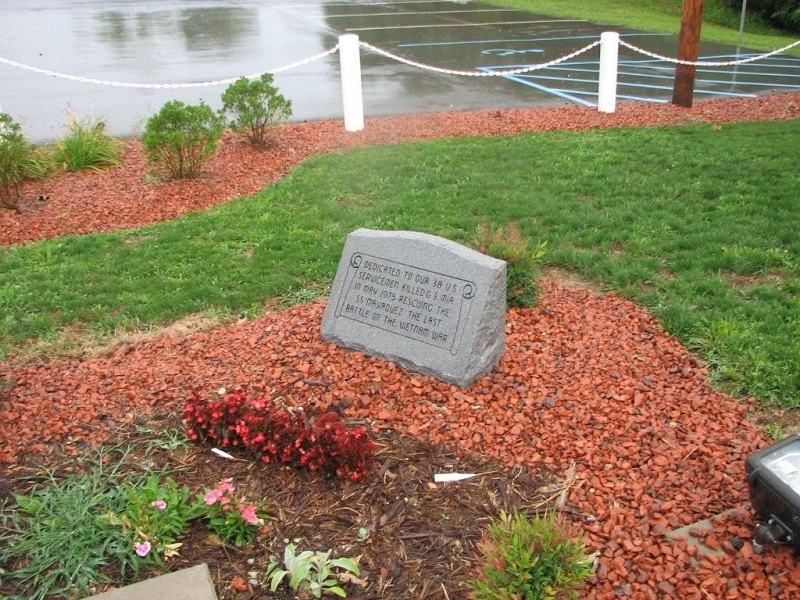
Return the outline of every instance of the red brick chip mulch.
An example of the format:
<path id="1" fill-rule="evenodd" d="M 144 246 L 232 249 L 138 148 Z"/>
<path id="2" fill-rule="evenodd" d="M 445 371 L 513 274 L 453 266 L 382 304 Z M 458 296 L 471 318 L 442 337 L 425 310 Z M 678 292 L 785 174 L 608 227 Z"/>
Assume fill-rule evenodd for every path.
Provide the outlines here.
<path id="1" fill-rule="evenodd" d="M 685 599 L 800 598 L 800 567 L 789 549 L 769 549 L 758 555 L 750 541 L 755 525 L 744 474 L 744 458 L 771 442 L 743 417 L 749 406 L 710 388 L 705 367 L 662 330 L 657 320 L 629 301 L 544 280 L 540 305 L 532 309 L 508 311 L 506 351 L 498 367 L 466 390 L 408 372 L 392 364 L 322 342 L 319 335 L 323 301 L 175 339 L 167 334 L 135 345 L 124 344 L 101 356 L 50 362 L 12 360 L 0 363 L 0 379 L 13 385 L 0 398 L 0 456 L 6 476 L 31 457 L 53 455 L 105 440 L 118 423 L 142 414 L 179 409 L 189 393 L 236 387 L 254 395 L 271 391 L 296 404 L 319 409 L 332 407 L 377 429 L 390 428 L 453 449 L 481 452 L 506 464 L 544 467 L 561 479 L 574 462 L 576 480 L 569 494 L 565 513 L 582 527 L 591 550 L 599 552 L 598 568 L 581 595 L 585 598 Z M 301 123 L 282 127 L 274 152 L 255 153 L 233 136 L 227 137 L 203 180 L 148 184 L 138 142 L 130 142 L 122 167 L 99 173 L 68 174 L 47 182 L 28 185 L 20 214 L 0 211 L 0 243 L 7 245 L 68 234 L 140 226 L 255 192 L 313 153 L 363 144 L 475 134 L 504 135 L 518 131 L 797 118 L 800 93 L 741 100 L 702 102 L 690 110 L 667 106 L 622 105 L 614 116 L 579 108 L 474 112 L 375 119 L 361 134 L 344 134 L 341 122 Z M 669 531 L 721 514 L 709 528 L 695 527 L 690 534 L 720 553 L 700 556 L 692 543 L 665 536 Z M 34 201 L 37 194 L 49 195 L 47 202 Z"/>

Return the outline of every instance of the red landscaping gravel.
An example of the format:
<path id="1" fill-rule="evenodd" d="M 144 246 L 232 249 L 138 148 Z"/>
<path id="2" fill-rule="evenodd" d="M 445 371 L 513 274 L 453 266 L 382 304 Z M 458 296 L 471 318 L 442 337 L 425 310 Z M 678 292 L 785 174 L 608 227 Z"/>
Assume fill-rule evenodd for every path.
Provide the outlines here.
<path id="1" fill-rule="evenodd" d="M 102 356 L 56 362 L 0 362 L 0 380 L 14 384 L 0 400 L 0 473 L 12 474 L 19 465 L 37 454 L 58 456 L 113 436 L 114 426 L 139 414 L 177 410 L 193 391 L 208 395 L 221 387 L 282 396 L 290 403 L 320 409 L 334 407 L 377 428 L 393 428 L 436 443 L 495 456 L 507 464 L 543 465 L 561 478 L 574 461 L 577 480 L 568 497 L 567 511 L 586 533 L 589 547 L 600 554 L 598 569 L 584 590 L 584 599 L 800 599 L 800 567 L 786 548 L 755 554 L 750 539 L 755 526 L 745 481 L 744 458 L 771 442 L 743 416 L 749 407 L 709 387 L 706 369 L 662 329 L 656 319 L 625 299 L 561 285 L 545 278 L 539 306 L 508 312 L 506 351 L 497 368 L 465 390 L 321 341 L 322 301 L 176 339 L 166 335 L 135 345 L 123 345 Z M 500 135 L 529 130 L 796 118 L 800 93 L 745 100 L 701 102 L 692 111 L 669 106 L 622 105 L 615 116 L 580 108 L 479 112 L 369 120 L 365 133 L 343 134 L 340 122 L 304 123 L 281 128 L 275 153 L 254 154 L 235 137 L 228 137 L 205 179 L 188 182 L 146 183 L 138 143 L 131 142 L 123 167 L 98 174 L 72 174 L 25 189 L 28 195 L 50 194 L 43 204 L 26 198 L 19 214 L 0 212 L 4 245 L 66 234 L 139 226 L 254 192 L 314 152 L 371 143 L 472 134 Z M 666 538 L 668 531 L 726 512 L 709 530 L 691 532 L 724 552 L 716 557 L 702 557 L 685 541 Z"/>
<path id="2" fill-rule="evenodd" d="M 99 173 L 69 173 L 45 182 L 33 182 L 24 187 L 19 213 L 0 209 L 0 245 L 8 245 L 55 237 L 137 227 L 174 218 L 186 212 L 203 210 L 234 198 L 253 194 L 282 176 L 304 159 L 317 153 L 359 146 L 472 135 L 503 136 L 527 131 L 580 130 L 612 127 L 793 119 L 800 116 L 800 93 L 761 96 L 757 98 L 702 101 L 687 109 L 668 104 L 662 105 L 640 103 L 620 104 L 616 113 L 608 115 L 586 107 L 567 107 L 444 113 L 368 119 L 364 132 L 345 133 L 342 121 L 302 122 L 281 127 L 273 148 L 266 152 L 255 151 L 240 138 L 228 134 L 200 179 L 156 183 L 150 175 L 138 141 L 128 142 L 122 166 Z M 49 197 L 45 202 L 36 201 L 37 196 Z"/>

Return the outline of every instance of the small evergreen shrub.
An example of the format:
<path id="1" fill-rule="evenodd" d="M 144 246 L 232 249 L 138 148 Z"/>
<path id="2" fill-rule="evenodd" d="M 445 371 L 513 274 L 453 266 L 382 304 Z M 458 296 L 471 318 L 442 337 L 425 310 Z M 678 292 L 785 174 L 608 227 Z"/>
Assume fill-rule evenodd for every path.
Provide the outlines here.
<path id="1" fill-rule="evenodd" d="M 526 515 L 516 512 L 512 514 L 501 512 L 499 519 L 491 524 L 478 546 L 481 555 L 476 577 L 467 582 L 473 600 L 569 600 L 578 598 L 578 591 L 593 570 L 594 556 L 587 554 L 584 544 L 574 537 L 574 532 L 554 514 L 529 519 Z"/>
<path id="2" fill-rule="evenodd" d="M 208 105 L 201 101 L 199 105 L 187 105 L 180 101 L 169 101 L 158 112 L 147 121 L 142 139 L 145 155 L 149 161 L 165 169 L 170 177 L 179 179 L 195 177 L 199 174 L 203 166 L 216 150 L 220 138 L 224 129 L 222 118 L 213 111 Z"/>
<path id="3" fill-rule="evenodd" d="M 27 162 L 32 154 L 34 149 L 33 145 L 26 141 L 22 134 L 20 125 L 7 113 L 0 113 L 0 207 L 5 208 L 16 209 L 22 183 L 27 175 Z"/>
<path id="4" fill-rule="evenodd" d="M 77 171 L 87 169 L 99 170 L 111 166 L 117 166 L 121 164 L 120 157 L 122 150 L 122 145 L 119 140 L 109 136 L 105 133 L 105 122 L 89 120 L 84 122 L 71 118 L 67 126 L 69 132 L 62 140 L 56 143 L 52 156 L 52 161 L 59 167 L 67 171 Z"/>
<path id="5" fill-rule="evenodd" d="M 267 145 L 270 140 L 273 129 L 278 125 L 287 121 L 292 115 L 292 103 L 281 95 L 273 84 L 273 78 L 271 74 L 265 73 L 258 79 L 251 81 L 244 77 L 240 78 L 226 89 L 221 97 L 223 104 L 222 113 L 230 117 L 229 125 L 234 130 L 247 136 L 251 143 L 260 147 Z"/>
<path id="6" fill-rule="evenodd" d="M 482 222 L 478 236 L 472 244 L 478 251 L 507 262 L 507 307 L 530 307 L 537 304 L 539 289 L 537 283 L 540 273 L 540 264 L 546 250 L 546 242 L 540 242 L 535 248 L 531 249 L 527 240 L 523 238 L 517 224 L 511 222 L 505 227 L 496 227 L 486 222 Z"/>

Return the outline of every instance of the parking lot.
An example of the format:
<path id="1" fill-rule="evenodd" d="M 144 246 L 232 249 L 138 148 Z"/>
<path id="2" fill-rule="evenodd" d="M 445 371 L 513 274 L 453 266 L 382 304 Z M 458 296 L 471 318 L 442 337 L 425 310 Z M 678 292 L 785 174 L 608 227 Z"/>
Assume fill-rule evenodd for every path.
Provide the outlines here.
<path id="1" fill-rule="evenodd" d="M 299 2 L 246 0 L 211 4 L 196 0 L 174 4 L 154 1 L 116 0 L 97 4 L 88 0 L 36 0 L 6 3 L 0 10 L 6 33 L 0 40 L 0 57 L 37 68 L 81 77 L 120 83 L 153 84 L 220 81 L 284 67 L 333 48 L 342 33 L 356 33 L 361 40 L 399 56 L 442 69 L 491 73 L 545 63 L 593 43 L 607 27 L 572 19 L 557 19 L 469 2 L 434 0 Z M 596 103 L 599 50 L 594 48 L 570 60 L 542 70 L 499 77 L 473 77 L 436 73 L 361 49 L 365 116 L 576 103 L 591 106 Z M 115 135 L 136 135 L 148 116 L 168 100 L 205 101 L 217 107 L 224 84 L 186 89 L 140 89 L 61 79 L 0 63 L 0 107 L 21 122 L 27 135 L 35 140 L 55 138 L 69 115 L 101 117 Z M 800 58 L 779 56 L 746 65 L 698 69 L 695 98 L 750 96 L 773 90 L 800 90 Z M 275 79 L 281 92 L 293 102 L 295 120 L 342 118 L 338 55 L 332 55 L 277 73 Z M 663 102 L 671 97 L 673 65 L 621 47 L 619 91 L 620 100 Z M 677 36 L 616 28 L 624 41 L 646 50 L 671 57 L 676 55 Z M 720 62 L 757 54 L 752 51 L 714 43 L 702 43 L 701 59 Z"/>

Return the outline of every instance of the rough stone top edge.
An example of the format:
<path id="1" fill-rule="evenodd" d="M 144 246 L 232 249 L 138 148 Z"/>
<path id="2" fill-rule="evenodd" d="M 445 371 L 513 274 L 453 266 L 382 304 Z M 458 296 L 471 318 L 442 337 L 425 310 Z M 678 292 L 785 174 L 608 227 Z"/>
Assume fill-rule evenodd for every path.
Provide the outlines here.
<path id="1" fill-rule="evenodd" d="M 379 240 L 384 241 L 421 242 L 441 248 L 468 260 L 481 263 L 488 268 L 495 270 L 501 268 L 505 261 L 481 253 L 466 246 L 439 236 L 421 232 L 402 230 L 376 230 L 364 228 L 360 228 L 348 234 L 346 244 Z"/>

